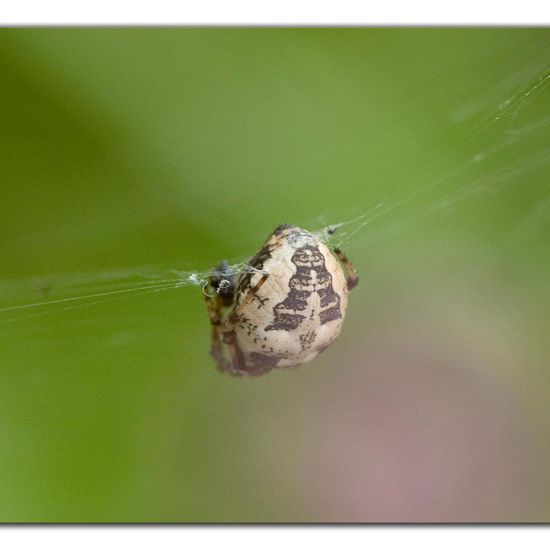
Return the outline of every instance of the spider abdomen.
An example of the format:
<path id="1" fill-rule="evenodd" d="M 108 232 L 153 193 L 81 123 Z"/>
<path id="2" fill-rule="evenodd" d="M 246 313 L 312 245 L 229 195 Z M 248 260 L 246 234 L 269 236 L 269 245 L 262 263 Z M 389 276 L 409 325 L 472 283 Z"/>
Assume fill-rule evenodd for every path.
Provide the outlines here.
<path id="1" fill-rule="evenodd" d="M 257 256 L 262 258 L 262 264 L 252 276 L 242 275 L 238 285 L 231 317 L 236 340 L 248 367 L 256 368 L 262 365 L 272 367 L 292 367 L 311 361 L 338 336 L 345 316 L 348 294 L 346 278 L 343 269 L 326 245 L 309 232 L 293 227 L 274 233 Z"/>
<path id="2" fill-rule="evenodd" d="M 206 293 L 208 311 L 213 329 L 213 339 L 211 353 L 221 370 L 234 375 L 261 375 L 275 368 L 297 366 L 312 360 L 338 336 L 346 313 L 349 291 L 358 283 L 358 275 L 343 253 L 338 249 L 331 250 L 314 234 L 294 226 L 282 225 L 275 230 L 258 253 L 250 259 L 245 270 L 237 277 L 231 275 L 226 262 L 222 262 L 209 282 L 215 293 Z"/>

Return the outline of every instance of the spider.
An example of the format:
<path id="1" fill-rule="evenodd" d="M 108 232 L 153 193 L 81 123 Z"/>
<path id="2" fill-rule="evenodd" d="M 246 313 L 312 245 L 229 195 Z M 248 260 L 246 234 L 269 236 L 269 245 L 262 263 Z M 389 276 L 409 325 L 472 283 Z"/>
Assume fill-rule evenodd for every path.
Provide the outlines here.
<path id="1" fill-rule="evenodd" d="M 222 261 L 208 281 L 210 291 L 205 293 L 208 313 L 212 328 L 212 341 L 211 354 L 220 370 L 236 376 L 255 376 L 264 374 L 275 368 L 296 366 L 309 362 L 328 347 L 339 334 L 346 311 L 349 291 L 358 283 L 359 277 L 357 272 L 340 249 L 334 248 L 332 252 L 317 236 L 301 228 L 285 224 L 277 227 L 257 254 L 249 260 L 247 269 L 238 274 L 231 270 L 227 262 Z"/>

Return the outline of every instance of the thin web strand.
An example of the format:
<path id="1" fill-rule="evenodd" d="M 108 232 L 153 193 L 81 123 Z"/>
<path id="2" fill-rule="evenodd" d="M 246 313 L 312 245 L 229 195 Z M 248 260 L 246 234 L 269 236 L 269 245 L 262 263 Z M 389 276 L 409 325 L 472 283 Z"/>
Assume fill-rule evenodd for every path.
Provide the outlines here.
<path id="1" fill-rule="evenodd" d="M 88 307 L 95 305 L 106 304 L 104 303 L 129 297 L 126 295 L 119 295 L 115 296 L 111 296 L 107 299 L 93 301 L 84 303 L 74 304 L 64 307 L 22 316 L 13 317 L 0 320 L 0 324 L 12 323 L 17 321 L 26 320 L 34 318 L 62 312 L 79 308 Z M 162 291 L 180 288 L 176 283 L 168 286 L 145 290 L 132 295 L 135 296 L 149 294 L 153 292 Z"/>
<path id="2" fill-rule="evenodd" d="M 129 288 L 80 296 L 62 298 L 58 299 L 35 302 L 0 308 L 0 314 L 9 311 L 14 311 L 63 303 L 108 296 L 113 295 L 129 293 L 138 291 L 162 289 L 163 288 L 176 288 L 182 285 L 177 279 L 175 282 L 155 285 L 149 285 L 136 288 Z"/>
<path id="3" fill-rule="evenodd" d="M 81 295 L 8 306 L 0 308 L 0 313 L 82 301 L 86 303 L 72 305 L 67 308 L 87 306 L 104 301 L 193 285 L 201 287 L 204 293 L 208 293 L 208 279 L 214 275 L 225 277 L 255 270 L 244 261 L 234 263 L 224 274 L 216 270 L 206 271 L 182 271 L 174 269 L 168 271 L 174 278 L 156 274 L 144 274 L 150 268 L 138 268 L 109 272 L 88 274 L 79 278 L 69 275 L 61 282 L 55 278 L 33 278 L 35 292 L 42 288 L 46 294 L 52 291 L 68 292 L 72 289 L 125 287 Z M 357 237 L 359 233 L 375 220 L 381 219 L 432 190 L 467 172 L 471 168 L 487 160 L 530 135 L 550 126 L 550 117 L 546 117 L 526 127 L 506 130 L 508 136 L 500 142 L 476 154 L 468 161 L 397 200 L 385 200 L 360 215 L 345 221 L 327 225 L 314 233 L 330 246 L 337 247 Z M 367 235 L 367 239 L 384 236 L 430 214 L 450 207 L 490 187 L 499 178 L 508 185 L 515 178 L 548 163 L 548 150 L 544 149 L 519 163 L 477 178 L 428 202 L 418 211 Z M 546 69 L 542 74 L 504 102 L 490 122 L 495 123 L 509 114 L 514 118 L 525 103 L 546 86 L 550 79 L 550 70 Z M 135 277 L 142 277 L 143 281 L 123 281 Z M 1 321 L 6 322 L 22 318 L 18 317 Z M 46 311 L 38 315 L 53 313 L 53 311 Z M 143 286 L 145 280 L 152 283 Z M 88 300 L 100 298 L 93 303 Z"/>

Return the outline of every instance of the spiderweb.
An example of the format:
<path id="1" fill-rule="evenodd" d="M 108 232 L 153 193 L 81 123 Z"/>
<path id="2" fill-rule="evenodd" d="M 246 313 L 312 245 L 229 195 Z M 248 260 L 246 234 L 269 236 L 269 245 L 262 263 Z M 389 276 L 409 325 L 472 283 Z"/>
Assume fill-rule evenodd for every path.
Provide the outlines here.
<path id="1" fill-rule="evenodd" d="M 303 227 L 311 231 L 330 247 L 340 247 L 357 239 L 366 244 L 395 234 L 429 217 L 476 197 L 488 196 L 524 182 L 523 176 L 550 165 L 550 143 L 545 132 L 550 126 L 550 116 L 542 117 L 522 126 L 517 125 L 518 115 L 526 106 L 545 91 L 550 81 L 550 69 L 546 68 L 538 73 L 501 102 L 474 130 L 466 145 L 474 142 L 477 136 L 495 131 L 488 147 L 473 150 L 472 156 L 408 193 L 383 197 L 356 215 L 333 223 L 318 223 L 316 227 Z M 207 283 L 214 274 L 223 278 L 256 270 L 246 263 L 249 256 L 234 259 L 223 273 L 212 269 L 194 269 L 184 270 L 163 266 L 142 266 L 102 272 L 58 274 L 21 279 L 0 281 L 0 324 L 13 323 L 20 320 L 52 314 L 59 311 L 87 307 L 108 301 L 126 299 L 146 294 L 196 287 L 206 294 L 212 291 Z M 550 200 L 545 184 L 543 195 L 521 223 L 524 227 L 534 223 L 547 223 Z M 528 152 L 519 149 L 527 140 L 530 144 Z M 262 241 L 261 236 L 258 241 L 258 249 Z"/>

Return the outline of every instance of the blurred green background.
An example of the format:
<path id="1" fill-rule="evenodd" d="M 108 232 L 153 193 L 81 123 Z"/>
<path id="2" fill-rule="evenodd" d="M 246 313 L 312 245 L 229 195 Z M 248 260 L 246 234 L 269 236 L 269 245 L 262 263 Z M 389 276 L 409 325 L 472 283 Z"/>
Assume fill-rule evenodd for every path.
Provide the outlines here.
<path id="1" fill-rule="evenodd" d="M 550 107 L 550 31 L 546 29 L 198 29 L 5 29 L 0 31 L 0 232 L 0 520 L 6 522 L 59 522 L 550 521 L 549 221 Z M 320 358 L 302 368 L 277 371 L 259 379 L 235 379 L 218 373 L 208 355 L 210 330 L 200 289 L 193 286 L 143 294 L 136 293 L 22 309 L 6 309 L 32 303 L 125 288 L 117 274 L 162 273 L 210 269 L 218 260 L 246 261 L 278 223 L 292 223 L 312 229 L 358 217 L 383 201 L 370 223 L 343 227 L 344 249 L 363 277 L 352 295 L 343 334 Z"/>

